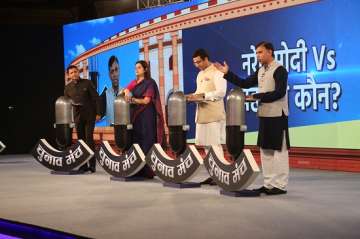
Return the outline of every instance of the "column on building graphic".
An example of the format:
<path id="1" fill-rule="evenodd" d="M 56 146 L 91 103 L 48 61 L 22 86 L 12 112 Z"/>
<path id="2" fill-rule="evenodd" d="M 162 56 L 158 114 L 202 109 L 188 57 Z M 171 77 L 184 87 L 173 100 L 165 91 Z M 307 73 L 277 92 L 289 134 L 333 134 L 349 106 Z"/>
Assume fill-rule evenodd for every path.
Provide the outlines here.
<path id="1" fill-rule="evenodd" d="M 176 30 L 175 32 L 171 32 L 172 48 L 172 62 L 173 80 L 173 88 L 174 90 L 178 90 L 179 88 L 179 80 L 178 61 L 178 33 Z"/>
<path id="2" fill-rule="evenodd" d="M 149 63 L 149 38 L 144 38 L 142 41 L 143 45 L 144 57 L 143 59 L 147 62 Z"/>
<path id="3" fill-rule="evenodd" d="M 99 80 L 98 61 L 98 57 L 99 56 L 95 55 L 89 58 L 88 59 L 89 64 L 88 65 L 88 79 L 91 80 L 94 86 L 100 94 L 103 93 L 99 91 L 101 90 L 99 87 Z"/>
<path id="4" fill-rule="evenodd" d="M 157 41 L 158 45 L 158 62 L 157 60 L 158 66 L 158 72 L 159 82 L 158 82 L 160 97 L 163 109 L 163 114 L 165 115 L 165 87 L 164 64 L 164 44 L 163 46 L 164 35 L 162 34 L 156 36 Z"/>
<path id="5" fill-rule="evenodd" d="M 86 59 L 82 61 L 82 66 L 83 78 L 89 79 L 89 70 L 88 63 L 88 59 Z"/>

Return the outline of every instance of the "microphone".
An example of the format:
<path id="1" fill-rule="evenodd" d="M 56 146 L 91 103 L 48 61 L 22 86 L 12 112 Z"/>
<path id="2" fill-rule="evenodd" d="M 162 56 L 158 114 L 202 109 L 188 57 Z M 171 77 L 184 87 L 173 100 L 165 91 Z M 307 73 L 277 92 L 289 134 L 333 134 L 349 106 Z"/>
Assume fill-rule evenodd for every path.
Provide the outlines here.
<path id="1" fill-rule="evenodd" d="M 177 91 L 171 94 L 168 98 L 168 103 L 167 101 L 168 109 L 167 114 L 168 118 L 169 138 L 169 143 L 173 151 L 178 155 L 182 154 L 186 148 L 186 135 L 189 127 L 186 123 L 186 98 L 183 92 Z"/>
<path id="2" fill-rule="evenodd" d="M 132 131 L 133 127 L 131 123 L 130 116 L 130 105 L 125 99 L 124 95 L 120 94 L 114 101 L 114 126 L 115 142 L 118 148 L 119 148 L 123 151 L 127 151 L 131 147 L 132 143 Z"/>
<path id="3" fill-rule="evenodd" d="M 55 122 L 54 126 L 55 130 L 56 140 L 57 145 L 60 150 L 64 150 L 72 144 L 72 132 L 75 125 L 74 123 L 73 112 L 73 108 L 71 99 L 65 96 L 61 96 L 56 100 L 55 105 Z"/>
<path id="4" fill-rule="evenodd" d="M 228 151 L 232 156 L 235 161 L 240 154 L 241 154 L 244 147 L 244 135 L 247 128 L 245 121 L 245 95 L 241 88 L 236 88 L 231 90 L 227 97 L 226 106 L 226 143 Z"/>

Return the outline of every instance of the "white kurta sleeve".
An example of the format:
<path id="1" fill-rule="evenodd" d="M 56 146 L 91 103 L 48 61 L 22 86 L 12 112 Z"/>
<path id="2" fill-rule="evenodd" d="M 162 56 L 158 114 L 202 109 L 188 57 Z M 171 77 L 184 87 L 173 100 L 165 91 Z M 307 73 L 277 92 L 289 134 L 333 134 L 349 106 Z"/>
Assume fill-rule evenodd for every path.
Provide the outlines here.
<path id="1" fill-rule="evenodd" d="M 214 91 L 209 92 L 205 93 L 205 100 L 216 101 L 214 100 L 219 100 L 225 97 L 227 88 L 227 82 L 223 77 L 223 73 L 222 73 L 219 71 L 218 70 L 214 76 L 214 82 L 216 90 Z"/>
<path id="2" fill-rule="evenodd" d="M 198 73 L 196 80 L 196 92 L 195 90 L 194 94 L 198 94 L 199 92 L 199 75 Z"/>

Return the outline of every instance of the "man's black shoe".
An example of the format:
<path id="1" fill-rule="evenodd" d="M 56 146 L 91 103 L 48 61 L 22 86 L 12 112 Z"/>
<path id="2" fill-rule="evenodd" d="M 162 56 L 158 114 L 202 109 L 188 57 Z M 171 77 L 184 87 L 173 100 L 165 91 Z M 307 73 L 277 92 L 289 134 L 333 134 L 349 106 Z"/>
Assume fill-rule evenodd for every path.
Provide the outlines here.
<path id="1" fill-rule="evenodd" d="M 285 190 L 283 190 L 275 187 L 271 189 L 267 189 L 266 194 L 269 195 L 278 195 L 285 194 L 288 192 Z"/>
<path id="2" fill-rule="evenodd" d="M 254 189 L 251 191 L 257 192 L 261 194 L 264 193 L 262 194 L 267 194 L 267 192 L 269 189 L 264 186 L 261 187 L 256 189 Z"/>
<path id="3" fill-rule="evenodd" d="M 207 185 L 205 184 L 210 185 L 216 185 L 216 184 L 212 178 L 210 177 L 205 180 L 199 183 L 202 185 Z"/>
<path id="4" fill-rule="evenodd" d="M 96 168 L 93 168 L 91 167 L 87 169 L 92 173 L 95 173 L 96 172 Z"/>
<path id="5" fill-rule="evenodd" d="M 81 168 L 80 169 L 79 168 L 77 172 L 79 173 L 77 174 L 84 174 L 89 170 L 86 168 Z"/>

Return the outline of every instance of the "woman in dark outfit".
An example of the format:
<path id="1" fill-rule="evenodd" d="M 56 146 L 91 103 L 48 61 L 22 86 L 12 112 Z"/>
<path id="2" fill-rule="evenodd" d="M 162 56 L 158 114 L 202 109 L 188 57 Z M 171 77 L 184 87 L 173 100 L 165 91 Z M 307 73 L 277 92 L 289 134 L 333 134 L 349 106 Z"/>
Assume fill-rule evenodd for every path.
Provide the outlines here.
<path id="1" fill-rule="evenodd" d="M 138 143 L 145 155 L 155 143 L 162 143 L 164 138 L 164 123 L 159 91 L 156 83 L 150 76 L 148 64 L 144 61 L 139 61 L 135 63 L 136 78 L 125 88 L 125 96 L 131 103 L 131 119 L 133 126 L 133 135 L 132 140 L 133 144 Z M 142 176 L 151 178 L 155 175 L 150 168 L 146 165 L 136 176 Z"/>

